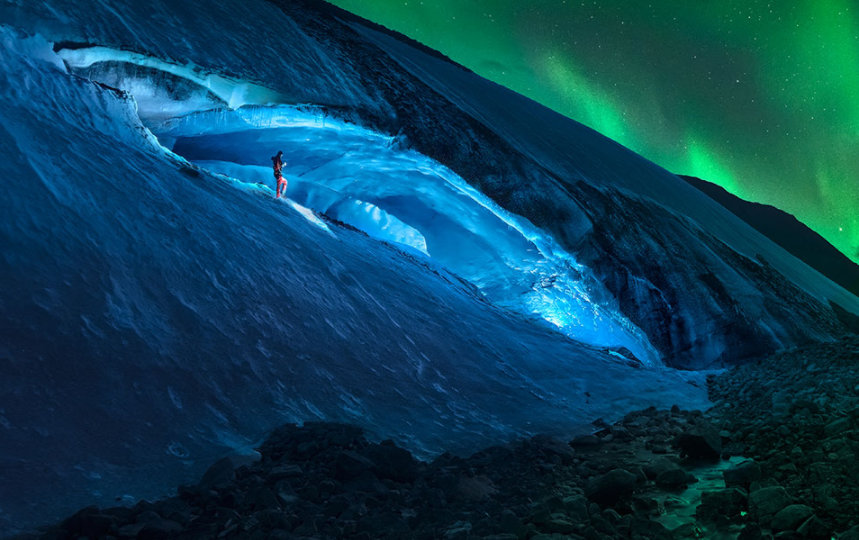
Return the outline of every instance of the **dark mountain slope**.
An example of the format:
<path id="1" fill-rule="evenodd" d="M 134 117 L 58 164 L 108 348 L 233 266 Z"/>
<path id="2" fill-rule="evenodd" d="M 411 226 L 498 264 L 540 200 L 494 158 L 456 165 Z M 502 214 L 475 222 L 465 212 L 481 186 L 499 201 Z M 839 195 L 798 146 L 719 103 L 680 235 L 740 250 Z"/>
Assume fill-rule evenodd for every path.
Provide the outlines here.
<path id="1" fill-rule="evenodd" d="M 854 294 L 859 296 L 859 265 L 853 262 L 825 239 L 790 214 L 772 206 L 743 200 L 717 185 L 696 177 L 680 175 L 681 178 L 704 193 L 783 248 L 807 264 Z"/>

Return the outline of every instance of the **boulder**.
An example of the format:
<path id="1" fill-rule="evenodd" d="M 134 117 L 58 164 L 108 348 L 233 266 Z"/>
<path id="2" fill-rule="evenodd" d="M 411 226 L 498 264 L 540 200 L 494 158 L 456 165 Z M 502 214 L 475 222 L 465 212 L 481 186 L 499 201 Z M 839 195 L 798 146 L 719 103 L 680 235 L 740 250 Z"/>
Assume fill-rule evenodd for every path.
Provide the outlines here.
<path id="1" fill-rule="evenodd" d="M 373 471 L 380 479 L 388 479 L 403 483 L 411 483 L 418 477 L 418 463 L 409 451 L 398 447 L 388 440 L 380 444 L 368 449 L 366 453 L 374 464 Z"/>
<path id="2" fill-rule="evenodd" d="M 588 514 L 588 503 L 586 499 L 580 495 L 571 495 L 563 499 L 564 511 L 569 516 L 578 520 L 583 520 L 587 518 Z"/>
<path id="3" fill-rule="evenodd" d="M 796 530 L 804 538 L 812 540 L 828 540 L 832 538 L 832 531 L 823 521 L 813 514 Z"/>
<path id="4" fill-rule="evenodd" d="M 710 424 L 704 421 L 700 421 L 679 435 L 675 441 L 675 445 L 679 448 L 682 457 L 699 460 L 711 460 L 715 461 L 720 458 L 722 447 L 721 438 L 717 429 Z"/>
<path id="5" fill-rule="evenodd" d="M 750 523 L 743 528 L 738 535 L 737 540 L 761 540 L 763 537 L 763 533 L 759 525 L 754 523 Z"/>
<path id="6" fill-rule="evenodd" d="M 849 418 L 840 418 L 831 422 L 824 427 L 824 432 L 826 437 L 832 437 L 847 431 L 851 428 L 851 422 Z"/>
<path id="7" fill-rule="evenodd" d="M 601 476 L 593 478 L 589 481 L 586 491 L 586 496 L 591 500 L 599 504 L 606 506 L 614 505 L 618 501 L 631 495 L 636 485 L 636 476 L 632 473 L 623 469 L 615 469 Z"/>
<path id="8" fill-rule="evenodd" d="M 95 538 L 107 536 L 110 532 L 116 529 L 118 520 L 115 516 L 103 514 L 97 507 L 91 506 L 80 511 L 62 523 L 62 528 L 76 536 L 90 537 Z"/>
<path id="9" fill-rule="evenodd" d="M 197 487 L 202 490 L 206 490 L 222 488 L 230 484 L 235 479 L 235 467 L 231 457 L 226 457 L 217 461 L 207 469 Z"/>
<path id="10" fill-rule="evenodd" d="M 749 497 L 749 510 L 753 518 L 758 520 L 764 525 L 768 525 L 776 514 L 786 507 L 791 504 L 791 499 L 783 487 L 779 486 L 772 486 L 759 489 L 751 493 Z"/>
<path id="11" fill-rule="evenodd" d="M 776 513 L 772 520 L 771 525 L 774 530 L 784 531 L 785 530 L 795 530 L 808 519 L 813 515 L 813 510 L 809 506 L 801 504 L 793 504 L 785 507 Z"/>
<path id="12" fill-rule="evenodd" d="M 744 491 L 738 488 L 727 488 L 727 489 L 711 491 L 703 491 L 701 498 L 701 502 L 696 510 L 696 515 L 703 521 L 717 522 L 726 520 L 732 521 L 740 517 L 747 507 L 748 503 L 747 496 Z"/>
<path id="13" fill-rule="evenodd" d="M 741 487 L 745 489 L 749 489 L 751 483 L 761 478 L 761 470 L 759 464 L 752 460 L 748 460 L 741 463 L 734 467 L 723 472 L 725 483 L 727 487 Z"/>
<path id="14" fill-rule="evenodd" d="M 570 445 L 550 436 L 544 435 L 537 435 L 530 440 L 545 456 L 557 456 L 564 463 L 568 464 L 572 462 L 575 453 L 573 449 Z"/>
<path id="15" fill-rule="evenodd" d="M 568 520 L 558 517 L 554 517 L 539 527 L 546 532 L 567 535 L 574 533 L 576 529 L 575 525 Z"/>
<path id="16" fill-rule="evenodd" d="M 138 540 L 160 540 L 174 537 L 183 532 L 184 528 L 178 523 L 171 520 L 160 519 L 147 522 L 137 534 Z"/>
<path id="17" fill-rule="evenodd" d="M 656 521 L 648 519 L 634 518 L 630 526 L 633 538 L 645 538 L 655 540 L 659 540 L 663 539 L 667 540 L 673 538 L 672 533 L 664 526 Z"/>
<path id="18" fill-rule="evenodd" d="M 461 477 L 457 486 L 457 492 L 458 496 L 466 500 L 473 501 L 483 500 L 498 492 L 491 479 L 483 475 L 479 475 L 472 477 Z"/>
<path id="19" fill-rule="evenodd" d="M 685 487 L 688 482 L 688 474 L 681 468 L 677 467 L 663 471 L 657 475 L 655 481 L 657 485 L 663 488 L 674 489 Z"/>
<path id="20" fill-rule="evenodd" d="M 656 457 L 643 464 L 642 468 L 645 474 L 647 479 L 654 480 L 663 472 L 680 468 L 677 462 L 673 461 L 669 458 L 659 456 L 661 457 Z"/>
<path id="21" fill-rule="evenodd" d="M 589 434 L 591 435 L 583 435 L 575 438 L 568 444 L 574 448 L 583 448 L 597 446 L 602 443 L 601 439 L 595 435 Z"/>
<path id="22" fill-rule="evenodd" d="M 371 460 L 364 456 L 353 451 L 347 450 L 343 450 L 338 453 L 335 459 L 335 479 L 342 481 L 347 481 L 356 478 L 366 471 L 373 469 L 375 465 Z"/>

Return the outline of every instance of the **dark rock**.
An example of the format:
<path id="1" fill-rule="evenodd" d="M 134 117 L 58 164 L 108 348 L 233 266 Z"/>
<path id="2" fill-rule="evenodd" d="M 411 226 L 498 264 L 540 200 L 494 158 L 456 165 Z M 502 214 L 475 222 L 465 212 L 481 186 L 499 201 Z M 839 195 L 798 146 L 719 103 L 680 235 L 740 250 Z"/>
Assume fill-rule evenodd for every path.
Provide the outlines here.
<path id="1" fill-rule="evenodd" d="M 287 514 L 280 510 L 272 508 L 269 508 L 253 514 L 254 519 L 264 528 L 271 531 L 278 530 L 292 530 L 292 525 Z"/>
<path id="2" fill-rule="evenodd" d="M 235 469 L 234 464 L 229 456 L 219 460 L 207 469 L 197 487 L 202 490 L 216 489 L 221 488 L 231 483 L 235 478 Z"/>
<path id="3" fill-rule="evenodd" d="M 657 514 L 659 511 L 659 502 L 654 498 L 646 496 L 637 495 L 633 497 L 633 508 L 636 513 L 642 516 L 648 516 Z"/>
<path id="4" fill-rule="evenodd" d="M 671 535 L 673 539 L 690 539 L 699 538 L 702 536 L 700 528 L 694 523 L 686 523 L 671 530 Z"/>
<path id="5" fill-rule="evenodd" d="M 750 523 L 743 528 L 738 535 L 737 540 L 761 540 L 763 537 L 763 533 L 761 527 L 755 523 Z"/>
<path id="6" fill-rule="evenodd" d="M 655 479 L 656 485 L 663 488 L 674 489 L 681 488 L 687 486 L 688 477 L 687 473 L 682 469 L 678 467 L 678 468 L 669 469 L 661 472 Z"/>
<path id="7" fill-rule="evenodd" d="M 840 540 L 859 540 L 859 525 L 856 525 L 843 532 L 836 537 Z"/>
<path id="8" fill-rule="evenodd" d="M 375 464 L 368 458 L 353 451 L 347 450 L 343 450 L 338 453 L 335 459 L 335 478 L 341 481 L 347 481 L 357 477 L 365 472 L 375 468 Z"/>
<path id="9" fill-rule="evenodd" d="M 826 437 L 832 437 L 847 431 L 851 428 L 851 422 L 849 418 L 841 418 L 833 421 L 828 424 L 824 427 L 824 432 Z"/>
<path id="10" fill-rule="evenodd" d="M 584 435 L 575 438 L 569 443 L 571 447 L 576 448 L 583 448 L 596 446 L 601 444 L 602 440 L 595 435 Z"/>
<path id="11" fill-rule="evenodd" d="M 248 491 L 242 502 L 242 506 L 252 511 L 257 510 L 261 510 L 269 508 L 279 508 L 279 504 L 278 499 L 274 491 L 270 488 L 266 486 L 258 486 Z"/>
<path id="12" fill-rule="evenodd" d="M 654 480 L 661 474 L 664 472 L 680 468 L 678 463 L 666 457 L 657 457 L 644 464 L 642 468 L 647 479 Z"/>
<path id="13" fill-rule="evenodd" d="M 410 483 L 414 481 L 418 475 L 418 463 L 409 451 L 393 445 L 393 443 L 389 442 L 374 446 L 367 450 L 367 455 L 374 464 L 373 471 L 380 479 L 390 479 L 397 482 Z"/>
<path id="14" fill-rule="evenodd" d="M 696 510 L 696 514 L 701 520 L 712 522 L 733 521 L 740 517 L 747 508 L 747 496 L 743 490 L 736 488 L 721 489 L 723 490 L 708 491 L 702 492 L 701 502 Z"/>
<path id="15" fill-rule="evenodd" d="M 703 421 L 699 421 L 687 431 L 678 436 L 675 443 L 679 449 L 682 456 L 692 459 L 709 460 L 718 460 L 721 455 L 721 438 L 715 427 Z"/>
<path id="16" fill-rule="evenodd" d="M 330 498 L 325 504 L 323 510 L 325 515 L 333 517 L 339 517 L 351 504 L 349 498 L 341 495 Z"/>
<path id="17" fill-rule="evenodd" d="M 665 527 L 657 521 L 635 518 L 631 524 L 630 528 L 632 532 L 632 538 L 639 538 L 651 540 L 669 540 L 673 539 L 672 533 Z"/>
<path id="18" fill-rule="evenodd" d="M 574 495 L 563 498 L 564 512 L 571 517 L 578 520 L 583 520 L 587 518 L 588 514 L 588 504 L 587 499 L 580 495 Z"/>
<path id="19" fill-rule="evenodd" d="M 570 445 L 550 436 L 543 435 L 539 435 L 532 438 L 531 442 L 545 455 L 550 456 L 557 456 L 561 458 L 561 462 L 566 464 L 571 463 L 575 453 L 573 449 Z"/>
<path id="20" fill-rule="evenodd" d="M 62 523 L 62 528 L 72 534 L 85 537 L 96 538 L 103 537 L 115 531 L 118 525 L 119 520 L 116 516 L 104 514 L 95 505 L 84 509 L 75 514 Z"/>
<path id="21" fill-rule="evenodd" d="M 773 486 L 769 487 L 765 487 L 751 493 L 749 497 L 749 511 L 753 518 L 759 520 L 762 525 L 768 525 L 776 514 L 791 503 L 791 499 L 783 487 L 779 486 Z"/>
<path id="22" fill-rule="evenodd" d="M 471 536 L 472 524 L 466 521 L 459 521 L 454 524 L 444 532 L 443 538 L 452 540 L 461 539 L 466 539 Z"/>
<path id="23" fill-rule="evenodd" d="M 540 528 L 547 532 L 567 535 L 573 533 L 577 530 L 573 523 L 563 518 L 558 517 L 549 520 L 543 524 Z"/>
<path id="24" fill-rule="evenodd" d="M 790 409 L 791 413 L 795 413 L 804 409 L 807 409 L 810 413 L 815 414 L 820 413 L 820 408 L 814 401 L 807 399 L 800 398 L 794 401 L 791 405 Z"/>
<path id="25" fill-rule="evenodd" d="M 134 523 L 121 526 L 118 530 L 118 535 L 123 538 L 136 538 L 139 533 L 146 525 L 145 523 Z"/>
<path id="26" fill-rule="evenodd" d="M 384 495 L 389 491 L 388 487 L 383 483 L 369 470 L 366 470 L 358 476 L 347 483 L 344 487 L 348 490 L 377 495 Z"/>
<path id="27" fill-rule="evenodd" d="M 636 476 L 632 473 L 623 469 L 615 469 L 597 478 L 592 478 L 587 487 L 586 494 L 589 499 L 602 505 L 613 505 L 619 500 L 627 497 L 631 495 L 636 485 Z"/>
<path id="28" fill-rule="evenodd" d="M 811 540 L 829 540 L 832 536 L 832 531 L 823 521 L 816 516 L 814 514 L 798 527 L 797 532 L 804 538 Z"/>
<path id="29" fill-rule="evenodd" d="M 548 521 L 551 517 L 552 513 L 550 509 L 543 505 L 535 507 L 531 513 L 528 519 L 533 523 L 538 524 L 542 524 Z"/>
<path id="30" fill-rule="evenodd" d="M 137 540 L 160 540 L 169 538 L 185 530 L 180 524 L 170 520 L 160 519 L 147 522 L 137 534 Z"/>
<path id="31" fill-rule="evenodd" d="M 464 477 L 459 480 L 457 487 L 457 492 L 458 496 L 466 500 L 475 501 L 483 500 L 494 494 L 498 491 L 490 478 L 481 475 L 473 477 Z"/>
<path id="32" fill-rule="evenodd" d="M 771 525 L 774 530 L 784 531 L 785 530 L 795 530 L 810 517 L 813 515 L 813 509 L 806 505 L 798 504 L 793 504 L 785 507 L 776 513 L 771 521 Z"/>
<path id="33" fill-rule="evenodd" d="M 361 446 L 367 442 L 363 436 L 363 429 L 357 426 L 346 424 L 323 422 L 308 422 L 303 426 L 324 435 L 325 442 L 329 445 L 347 448 L 352 448 Z"/>
<path id="34" fill-rule="evenodd" d="M 723 472 L 725 483 L 727 487 L 741 487 L 748 490 L 752 482 L 761 479 L 761 471 L 760 466 L 753 459 L 739 464 L 735 468 L 728 469 Z"/>
<path id="35" fill-rule="evenodd" d="M 303 475 L 303 470 L 300 465 L 294 464 L 286 464 L 284 465 L 279 465 L 274 467 L 268 471 L 268 476 L 270 480 L 275 481 L 286 478 L 297 477 Z"/>

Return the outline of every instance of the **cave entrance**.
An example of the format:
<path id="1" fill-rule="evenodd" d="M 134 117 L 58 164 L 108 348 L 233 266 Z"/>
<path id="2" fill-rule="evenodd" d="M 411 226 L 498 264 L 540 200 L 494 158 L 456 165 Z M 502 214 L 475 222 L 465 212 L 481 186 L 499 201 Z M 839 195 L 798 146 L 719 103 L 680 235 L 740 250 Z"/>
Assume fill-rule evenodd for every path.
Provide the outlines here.
<path id="1" fill-rule="evenodd" d="M 261 86 L 224 77 L 134 53 L 98 47 L 59 51 L 69 68 L 93 80 L 130 92 L 137 102 L 139 117 L 164 147 L 207 170 L 243 182 L 268 186 L 275 193 L 270 157 L 280 150 L 284 152 L 288 199 L 430 260 L 474 285 L 487 300 L 497 306 L 547 321 L 572 338 L 598 347 L 625 348 L 644 364 L 660 364 L 659 356 L 643 332 L 621 314 L 612 295 L 549 236 L 522 217 L 510 214 L 445 166 L 409 148 L 406 141 L 330 116 L 318 106 L 273 105 L 284 98 Z"/>

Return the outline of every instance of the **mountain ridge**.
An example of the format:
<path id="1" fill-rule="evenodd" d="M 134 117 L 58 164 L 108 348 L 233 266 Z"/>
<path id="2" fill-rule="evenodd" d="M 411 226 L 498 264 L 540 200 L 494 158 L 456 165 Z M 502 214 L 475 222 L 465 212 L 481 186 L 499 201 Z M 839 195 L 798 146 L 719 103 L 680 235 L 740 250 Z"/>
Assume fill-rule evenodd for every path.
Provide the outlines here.
<path id="1" fill-rule="evenodd" d="M 693 176 L 677 175 L 682 179 L 704 193 L 760 232 L 817 270 L 855 295 L 859 296 L 859 266 L 822 236 L 806 225 L 795 216 L 774 206 L 745 200 L 731 193 L 717 184 Z"/>

